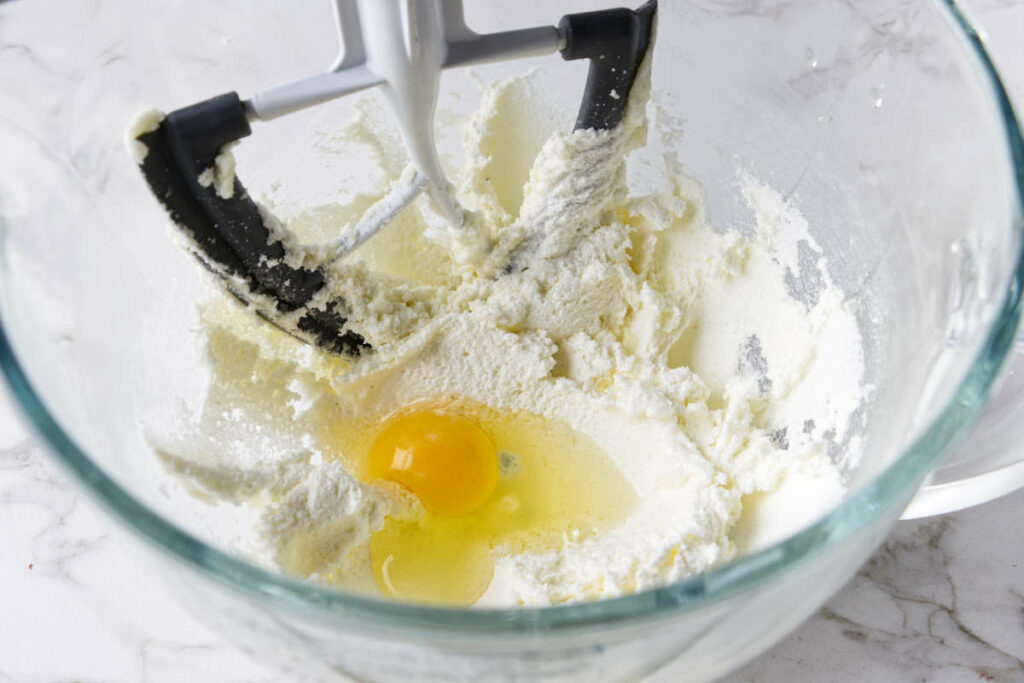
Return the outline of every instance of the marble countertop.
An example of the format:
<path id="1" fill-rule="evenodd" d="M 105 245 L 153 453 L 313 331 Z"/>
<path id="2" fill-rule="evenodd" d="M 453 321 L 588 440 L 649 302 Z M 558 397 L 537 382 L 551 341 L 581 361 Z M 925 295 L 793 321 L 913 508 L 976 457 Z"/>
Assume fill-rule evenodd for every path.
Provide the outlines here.
<path id="1" fill-rule="evenodd" d="M 280 680 L 280 675 L 257 664 L 187 613 L 135 556 L 136 542 L 83 495 L 30 437 L 6 399 L 0 396 L 0 591 L 0 681 L 172 681 L 211 682 Z M 786 640 L 725 680 L 731 683 L 798 681 L 926 681 L 933 683 L 968 681 L 1024 681 L 1024 490 L 981 506 L 949 515 L 899 524 L 883 546 L 840 593 Z M 1022 112 L 1024 106 L 1024 2 L 1012 0 L 972 0 L 963 4 L 987 35 L 987 44 Z"/>

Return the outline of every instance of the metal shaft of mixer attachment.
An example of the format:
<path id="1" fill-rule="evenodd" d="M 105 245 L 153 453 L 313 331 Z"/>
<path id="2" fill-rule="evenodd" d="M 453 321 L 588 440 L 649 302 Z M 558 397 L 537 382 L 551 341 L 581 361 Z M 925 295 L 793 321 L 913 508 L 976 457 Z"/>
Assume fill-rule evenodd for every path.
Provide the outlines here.
<path id="1" fill-rule="evenodd" d="M 363 24 L 358 0 L 335 0 L 335 18 L 341 47 L 337 58 L 325 72 L 255 94 L 244 103 L 250 120 L 266 121 L 381 84 L 385 79 L 368 66 Z M 439 8 L 443 24 L 444 68 L 448 68 L 550 54 L 563 49 L 566 38 L 556 26 L 543 26 L 484 34 L 475 33 L 465 23 L 461 0 L 418 0 L 414 4 L 422 10 Z"/>
<path id="2" fill-rule="evenodd" d="M 420 0 L 411 3 L 400 0 L 335 0 L 335 17 L 343 50 L 328 72 L 256 94 L 244 103 L 250 118 L 264 121 L 374 86 L 381 86 L 392 108 L 410 158 L 418 173 L 418 187 L 393 191 L 390 196 L 400 197 L 407 203 L 417 196 L 420 187 L 426 187 L 439 211 L 454 225 L 461 225 L 464 216 L 441 165 L 435 146 L 434 119 L 441 71 L 445 68 L 555 52 L 564 45 L 564 38 L 553 25 L 481 35 L 466 27 L 461 0 Z M 384 225 L 371 225 L 365 219 L 360 221 L 359 242 Z"/>
<path id="3" fill-rule="evenodd" d="M 428 191 L 440 211 L 454 225 L 462 225 L 462 211 L 450 190 L 434 143 L 434 119 L 441 72 L 447 52 L 441 3 L 437 1 L 407 3 L 403 0 L 358 0 L 360 21 L 369 69 L 383 78 L 381 88 L 391 107 L 413 165 L 428 181 Z"/>

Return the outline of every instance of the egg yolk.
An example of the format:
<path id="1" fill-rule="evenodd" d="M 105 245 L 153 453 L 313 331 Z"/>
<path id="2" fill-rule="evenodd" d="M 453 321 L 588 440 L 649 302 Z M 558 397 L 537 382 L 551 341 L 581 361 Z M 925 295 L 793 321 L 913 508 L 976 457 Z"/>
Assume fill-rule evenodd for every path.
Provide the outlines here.
<path id="1" fill-rule="evenodd" d="M 524 411 L 504 412 L 466 401 L 449 400 L 442 404 L 412 406 L 383 421 L 331 422 L 331 440 L 348 465 L 366 483 L 379 484 L 393 504 L 380 529 L 372 534 L 369 551 L 372 579 L 383 596 L 412 603 L 457 606 L 488 604 L 485 594 L 494 582 L 497 557 L 548 553 L 599 534 L 624 518 L 635 502 L 634 490 L 616 466 L 590 438 L 561 423 Z M 361 586 L 367 576 L 337 574 L 334 579 L 343 585 Z M 421 505 L 408 505 L 415 496 Z M 497 595 L 508 588 L 496 585 Z M 396 489 L 409 494 L 394 496 Z"/>
<path id="2" fill-rule="evenodd" d="M 439 516 L 456 517 L 470 514 L 486 502 L 494 492 L 498 477 L 498 460 L 495 448 L 488 437 L 475 423 L 459 415 L 430 411 L 418 411 L 396 416 L 387 423 L 371 446 L 367 463 L 367 474 L 372 478 L 387 480 L 401 485 L 416 495 L 426 510 Z"/>

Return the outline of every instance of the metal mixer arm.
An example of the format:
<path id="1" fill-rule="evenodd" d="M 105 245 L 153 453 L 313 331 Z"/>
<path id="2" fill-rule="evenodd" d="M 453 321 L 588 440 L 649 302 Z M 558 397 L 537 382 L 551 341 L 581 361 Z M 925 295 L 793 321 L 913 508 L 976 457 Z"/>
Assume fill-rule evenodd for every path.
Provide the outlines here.
<path id="1" fill-rule="evenodd" d="M 326 72 L 256 93 L 244 102 L 250 119 L 266 121 L 387 82 L 387 75 L 376 70 L 368 60 L 366 36 L 380 35 L 375 27 L 366 26 L 378 13 L 359 9 L 358 0 L 335 0 L 335 19 L 341 48 L 339 55 Z M 556 26 L 544 26 L 485 34 L 474 33 L 465 23 L 462 0 L 431 0 L 439 5 L 444 53 L 440 68 L 448 68 L 548 54 L 561 50 L 565 42 L 562 32 Z M 428 3 L 416 3 L 420 14 L 430 9 Z"/>

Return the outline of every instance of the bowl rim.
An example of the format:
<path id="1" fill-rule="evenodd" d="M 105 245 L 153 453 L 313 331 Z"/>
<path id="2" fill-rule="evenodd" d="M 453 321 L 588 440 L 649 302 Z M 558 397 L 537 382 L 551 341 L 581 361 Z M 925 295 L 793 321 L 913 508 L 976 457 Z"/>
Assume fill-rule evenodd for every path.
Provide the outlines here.
<path id="1" fill-rule="evenodd" d="M 398 603 L 321 586 L 263 569 L 208 545 L 156 513 L 108 476 L 63 430 L 44 405 L 17 358 L 2 319 L 0 323 L 0 366 L 20 409 L 41 442 L 112 516 L 152 545 L 207 578 L 244 596 L 328 622 L 343 622 L 358 628 L 431 629 L 468 635 L 525 634 L 576 629 L 665 617 L 724 599 L 757 584 L 847 538 L 879 518 L 913 490 L 978 413 L 1016 333 L 1022 305 L 1021 285 L 1024 280 L 1024 141 L 1008 95 L 981 38 L 955 0 L 939 0 L 933 4 L 949 18 L 971 57 L 1002 127 L 1016 193 L 1015 217 L 1019 236 L 1015 265 L 1001 305 L 985 338 L 968 371 L 945 406 L 898 459 L 809 527 L 767 548 L 739 558 L 723 566 L 673 583 L 625 596 L 593 602 L 534 608 L 470 609 Z"/>

